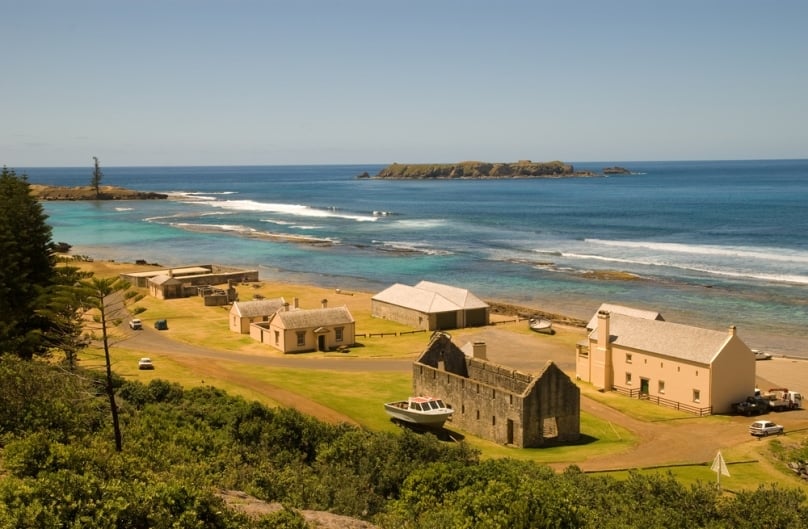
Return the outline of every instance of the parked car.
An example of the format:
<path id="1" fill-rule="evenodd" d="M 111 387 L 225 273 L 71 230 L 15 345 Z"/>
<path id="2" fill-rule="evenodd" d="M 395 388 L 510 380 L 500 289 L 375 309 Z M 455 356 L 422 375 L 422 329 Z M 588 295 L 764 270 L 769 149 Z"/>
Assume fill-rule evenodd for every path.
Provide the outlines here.
<path id="1" fill-rule="evenodd" d="M 136 318 L 137 319 L 131 319 L 129 322 L 129 327 L 134 330 L 141 330 L 142 328 L 142 322 L 141 320 Z"/>
<path id="2" fill-rule="evenodd" d="M 749 428 L 749 431 L 751 435 L 759 437 L 775 434 L 779 435 L 784 433 L 784 427 L 773 422 L 765 420 L 759 420 L 752 423 Z"/>
<path id="3" fill-rule="evenodd" d="M 150 370 L 154 369 L 154 366 L 151 359 L 147 357 L 146 357 L 139 359 L 138 365 L 138 369 L 143 370 Z"/>

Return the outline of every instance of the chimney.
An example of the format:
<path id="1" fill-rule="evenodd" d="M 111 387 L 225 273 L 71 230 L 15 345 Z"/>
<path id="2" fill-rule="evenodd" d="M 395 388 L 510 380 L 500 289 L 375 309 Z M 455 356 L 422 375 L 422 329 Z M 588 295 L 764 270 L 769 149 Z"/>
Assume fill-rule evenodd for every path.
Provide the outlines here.
<path id="1" fill-rule="evenodd" d="M 612 354 L 610 321 L 611 317 L 609 311 L 599 311 L 597 315 L 598 320 L 596 333 L 597 341 L 597 345 L 592 351 L 590 348 L 590 362 L 591 382 L 598 390 L 611 390 L 613 385 L 613 380 L 614 376 L 612 364 Z"/>
<path id="2" fill-rule="evenodd" d="M 607 311 L 598 311 L 598 330 L 597 332 L 598 348 L 606 350 L 609 346 L 610 338 L 610 313 Z"/>
<path id="3" fill-rule="evenodd" d="M 327 308 L 327 306 L 328 300 L 324 298 L 321 301 L 322 308 Z"/>
<path id="4" fill-rule="evenodd" d="M 292 306 L 294 309 L 298 309 L 299 307 L 299 298 L 295 297 L 293 299 L 293 304 Z"/>
<path id="5" fill-rule="evenodd" d="M 730 325 L 729 330 L 729 336 L 736 336 L 736 326 L 734 325 Z"/>
<path id="6" fill-rule="evenodd" d="M 472 357 L 478 359 L 483 360 L 487 360 L 486 347 L 485 342 L 479 341 L 474 341 L 472 348 Z"/>
<path id="7" fill-rule="evenodd" d="M 289 304 L 290 303 L 286 302 L 283 305 L 283 310 L 284 312 L 288 312 L 289 310 Z"/>

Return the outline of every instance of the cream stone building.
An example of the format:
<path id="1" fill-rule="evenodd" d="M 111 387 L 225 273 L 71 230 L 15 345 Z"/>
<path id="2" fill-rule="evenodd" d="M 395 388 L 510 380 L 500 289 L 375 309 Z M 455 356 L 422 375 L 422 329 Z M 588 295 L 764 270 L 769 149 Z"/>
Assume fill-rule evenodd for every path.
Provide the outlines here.
<path id="1" fill-rule="evenodd" d="M 284 308 L 286 303 L 283 297 L 278 298 L 246 301 L 242 302 L 238 301 L 234 302 L 229 313 L 229 327 L 231 331 L 246 334 L 250 334 L 250 325 L 257 322 L 268 321 L 271 316 L 280 309 Z"/>
<path id="2" fill-rule="evenodd" d="M 315 309 L 280 310 L 271 315 L 268 321 L 250 324 L 250 336 L 262 343 L 268 344 L 285 353 L 297 353 L 313 351 L 329 351 L 355 345 L 355 320 L 346 306 L 329 308 L 324 304 L 323 308 Z"/>
<path id="3" fill-rule="evenodd" d="M 723 332 L 604 310 L 599 310 L 596 316 L 596 323 L 585 341 L 578 344 L 576 358 L 576 377 L 602 390 L 615 390 L 633 397 L 648 399 L 662 405 L 700 415 L 729 413 L 733 404 L 753 394 L 755 386 L 755 357 L 750 348 L 738 337 L 734 326 Z"/>
<path id="4" fill-rule="evenodd" d="M 397 283 L 373 296 L 371 300 L 371 312 L 373 317 L 395 321 L 421 330 L 442 330 L 487 325 L 489 321 L 489 305 L 466 289 L 428 281 L 422 281 L 413 286 Z"/>

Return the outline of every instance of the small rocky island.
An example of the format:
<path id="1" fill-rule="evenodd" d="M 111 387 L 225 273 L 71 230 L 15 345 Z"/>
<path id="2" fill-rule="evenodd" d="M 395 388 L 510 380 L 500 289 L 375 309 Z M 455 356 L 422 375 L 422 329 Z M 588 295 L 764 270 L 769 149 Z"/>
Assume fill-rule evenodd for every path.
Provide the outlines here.
<path id="1" fill-rule="evenodd" d="M 603 174 L 590 171 L 576 171 L 572 165 L 560 161 L 542 162 L 534 162 L 530 160 L 521 160 L 513 163 L 494 163 L 474 161 L 469 161 L 447 164 L 404 164 L 394 163 L 381 170 L 377 175 L 371 176 L 366 172 L 357 176 L 357 178 L 396 179 L 498 179 L 600 177 L 607 174 L 605 168 Z M 611 170 L 620 169 L 627 174 L 631 173 L 623 168 L 607 168 Z M 608 174 L 618 174 L 616 171 Z"/>
<path id="2" fill-rule="evenodd" d="M 142 192 L 114 186 L 100 186 L 97 191 L 93 186 L 52 186 L 36 184 L 29 184 L 32 195 L 39 200 L 47 201 L 64 200 L 74 201 L 97 200 L 152 200 L 167 199 L 169 195 L 153 192 Z"/>
<path id="3" fill-rule="evenodd" d="M 604 175 L 623 174 L 631 174 L 631 171 L 623 167 L 617 166 L 609 167 L 603 169 Z"/>

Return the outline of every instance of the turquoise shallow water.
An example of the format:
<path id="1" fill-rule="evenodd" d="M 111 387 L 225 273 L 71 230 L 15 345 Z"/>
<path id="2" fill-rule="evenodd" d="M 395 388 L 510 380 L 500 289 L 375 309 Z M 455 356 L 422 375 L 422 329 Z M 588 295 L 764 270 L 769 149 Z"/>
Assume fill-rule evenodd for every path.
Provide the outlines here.
<path id="1" fill-rule="evenodd" d="M 424 278 L 469 288 L 486 299 L 500 299 L 587 319 L 601 302 L 622 303 L 660 311 L 669 320 L 722 329 L 733 323 L 750 346 L 793 355 L 808 355 L 808 215 L 803 212 L 808 196 L 808 161 L 804 160 L 706 162 L 605 162 L 601 164 L 576 164 L 576 168 L 598 169 L 617 164 L 631 169 L 633 175 L 552 180 L 381 181 L 354 178 L 364 170 L 374 175 L 381 166 L 161 167 L 104 168 L 104 183 L 172 194 L 169 201 L 45 203 L 56 241 L 72 243 L 76 252 L 100 258 L 130 261 L 141 259 L 168 265 L 216 262 L 258 267 L 264 277 L 276 276 L 328 286 L 375 291 L 395 282 L 412 284 Z M 87 185 L 91 168 L 15 168 L 33 183 Z M 628 272 L 637 276 L 635 281 L 599 280 L 591 274 L 606 271 Z"/>

